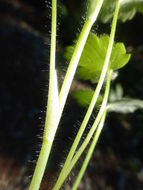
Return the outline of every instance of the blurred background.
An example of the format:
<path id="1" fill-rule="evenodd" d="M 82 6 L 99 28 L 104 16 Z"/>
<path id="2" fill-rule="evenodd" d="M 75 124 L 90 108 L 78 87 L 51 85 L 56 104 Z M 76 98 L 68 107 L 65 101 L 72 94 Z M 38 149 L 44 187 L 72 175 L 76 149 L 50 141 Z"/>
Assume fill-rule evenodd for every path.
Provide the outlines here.
<path id="1" fill-rule="evenodd" d="M 35 161 L 41 146 L 41 140 L 44 122 L 47 97 L 50 35 L 50 18 L 51 10 L 49 1 L 27 0 L 0 0 L 0 98 L 0 190 L 27 190 L 35 165 Z M 107 118 L 106 122 L 97 147 L 79 189 L 82 190 L 143 190 L 143 111 L 139 110 L 132 114 L 122 114 L 110 113 Z M 112 94 L 116 94 L 117 87 L 119 85 L 124 97 L 130 97 L 143 100 L 143 16 L 141 13 L 137 13 L 133 19 L 124 23 L 119 22 L 116 35 L 116 41 L 124 42 L 128 51 L 132 53 L 132 58 L 127 66 L 120 71 L 118 76 L 112 85 Z M 51 189 L 57 175 L 60 170 L 79 125 L 78 123 L 82 120 L 85 110 L 79 106 L 70 95 L 53 148 L 53 152 L 45 174 L 41 189 L 44 190 Z M 66 46 L 71 44 L 78 34 L 84 21 L 86 6 L 86 1 L 74 0 L 60 0 L 58 7 L 57 63 L 60 82 L 66 69 L 67 65 L 63 55 Z M 111 23 L 104 23 L 99 20 L 97 24 L 93 27 L 93 31 L 99 35 L 105 33 L 109 33 Z M 63 189 L 70 190 L 70 186 L 83 160 L 81 159 L 79 164 L 67 181 Z M 78 85 L 79 81 L 72 85 Z"/>

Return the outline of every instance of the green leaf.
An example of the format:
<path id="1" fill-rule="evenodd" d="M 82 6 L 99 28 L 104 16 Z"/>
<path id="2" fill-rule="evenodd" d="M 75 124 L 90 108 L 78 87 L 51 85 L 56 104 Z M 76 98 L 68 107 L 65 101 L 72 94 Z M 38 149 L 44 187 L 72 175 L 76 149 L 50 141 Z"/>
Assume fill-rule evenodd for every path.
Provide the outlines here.
<path id="1" fill-rule="evenodd" d="M 103 35 L 100 37 L 93 33 L 90 33 L 86 43 L 82 54 L 79 62 L 79 66 L 77 70 L 77 75 L 79 79 L 85 80 L 89 80 L 93 83 L 95 83 L 100 75 L 100 74 L 102 70 L 105 58 L 108 45 L 109 41 L 109 36 L 107 35 Z M 126 65 L 130 58 L 130 54 L 126 54 L 126 50 L 123 43 L 114 43 L 111 56 L 110 63 L 110 67 L 112 70 L 116 70 L 121 68 Z M 69 46 L 66 50 L 65 57 L 68 59 L 66 60 L 70 60 L 74 50 L 74 48 L 73 46 Z"/>
<path id="2" fill-rule="evenodd" d="M 107 108 L 109 112 L 114 112 L 126 114 L 127 113 L 132 113 L 139 109 L 143 109 L 143 100 L 134 99 L 128 98 L 123 98 L 122 100 L 116 101 L 108 104 Z"/>
<path id="3" fill-rule="evenodd" d="M 137 12 L 143 13 L 143 0 L 121 0 L 120 7 L 119 17 L 118 18 L 123 22 L 128 21 L 126 20 L 131 20 L 134 16 L 136 13 Z M 99 17 L 101 21 L 105 23 L 109 21 L 110 21 L 113 16 L 115 7 L 116 1 L 110 0 L 104 0 L 104 2 L 102 8 L 100 12 L 100 16 Z"/>
<path id="4" fill-rule="evenodd" d="M 73 97 L 81 106 L 85 107 L 89 106 L 90 103 L 93 96 L 94 92 L 93 90 L 79 90 L 75 92 L 74 92 L 72 96 L 73 96 Z M 102 101 L 103 97 L 102 99 L 102 96 L 99 96 L 97 102 L 96 101 L 96 106 L 100 105 Z"/>

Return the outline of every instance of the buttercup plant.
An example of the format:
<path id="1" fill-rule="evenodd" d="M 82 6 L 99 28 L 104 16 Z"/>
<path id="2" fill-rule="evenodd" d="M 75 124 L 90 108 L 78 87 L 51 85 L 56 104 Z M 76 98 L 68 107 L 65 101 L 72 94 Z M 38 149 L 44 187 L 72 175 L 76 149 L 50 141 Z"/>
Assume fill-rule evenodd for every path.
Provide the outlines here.
<path id="1" fill-rule="evenodd" d="M 86 20 L 77 42 L 76 47 L 70 62 L 62 87 L 60 91 L 60 93 L 58 93 L 58 89 L 57 84 L 58 84 L 56 74 L 55 63 L 56 35 L 56 31 L 57 9 L 57 2 L 56 0 L 52 0 L 52 14 L 51 35 L 51 44 L 50 65 L 49 90 L 46 117 L 46 119 L 44 133 L 43 138 L 43 142 L 39 157 L 37 162 L 35 171 L 30 186 L 30 190 L 34 190 L 39 189 L 40 185 L 44 172 L 48 159 L 55 135 L 57 129 L 62 113 L 67 97 L 77 66 L 83 49 L 89 33 L 93 24 L 95 21 L 97 17 L 103 3 L 103 0 L 98 0 L 94 5 L 94 9 L 92 9 L 92 14 L 88 14 L 90 15 Z M 91 4 L 91 0 L 89 3 L 89 7 L 91 7 L 90 2 Z M 56 113 L 55 111 L 55 106 L 57 109 Z"/>
<path id="2" fill-rule="evenodd" d="M 119 12 L 120 4 L 121 0 L 116 0 L 116 6 L 111 27 L 111 31 L 110 36 L 104 35 L 100 37 L 93 33 L 90 33 L 91 29 L 97 18 L 103 5 L 104 0 L 89 0 L 87 12 L 85 22 L 82 29 L 80 34 L 74 46 L 68 47 L 66 51 L 65 56 L 68 60 L 69 64 L 62 86 L 60 90 L 58 90 L 58 81 L 56 71 L 56 65 L 55 61 L 56 55 L 56 34 L 57 12 L 57 0 L 52 0 L 52 11 L 51 34 L 50 66 L 49 79 L 49 87 L 46 116 L 42 147 L 40 153 L 36 166 L 29 190 L 38 190 L 40 186 L 48 160 L 54 140 L 56 132 L 58 128 L 59 124 L 67 98 L 74 76 L 76 72 L 78 77 L 84 80 L 89 80 L 94 83 L 97 83 L 96 89 L 92 94 L 91 102 L 89 102 L 89 106 L 73 143 L 62 169 L 56 182 L 52 190 L 59 190 L 82 154 L 86 147 L 91 142 L 89 149 L 80 171 L 76 179 L 72 189 L 75 190 L 77 189 L 86 169 L 103 127 L 107 112 L 108 112 L 108 108 L 107 104 L 110 90 L 111 77 L 113 72 L 127 64 L 130 58 L 130 54 L 126 54 L 126 49 L 122 43 L 114 43 L 115 34 L 116 28 Z M 86 137 L 79 148 L 78 146 L 80 141 L 94 109 L 97 101 L 100 95 L 101 90 L 105 81 L 106 81 L 106 85 L 104 94 L 99 111 Z"/>

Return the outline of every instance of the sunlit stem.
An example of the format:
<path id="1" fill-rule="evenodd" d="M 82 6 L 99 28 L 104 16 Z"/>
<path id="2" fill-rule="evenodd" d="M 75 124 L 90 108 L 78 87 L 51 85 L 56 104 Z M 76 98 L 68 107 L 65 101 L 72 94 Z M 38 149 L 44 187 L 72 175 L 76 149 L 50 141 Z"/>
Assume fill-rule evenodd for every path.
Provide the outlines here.
<path id="1" fill-rule="evenodd" d="M 57 0 L 52 0 L 52 14 L 51 33 L 51 42 L 50 59 L 50 63 L 49 82 L 49 87 L 48 98 L 46 115 L 44 132 L 43 139 L 42 147 L 40 153 L 32 179 L 29 190 L 39 190 L 40 186 L 44 173 L 47 163 L 51 150 L 51 149 L 55 135 L 57 128 L 57 121 L 59 117 L 59 97 L 58 90 L 57 77 L 55 68 L 55 64 L 56 44 L 56 33 L 57 13 Z"/>
<path id="2" fill-rule="evenodd" d="M 87 124 L 90 116 L 94 107 L 99 94 L 103 84 L 107 71 L 109 64 L 111 54 L 114 41 L 115 34 L 117 22 L 120 1 L 118 0 L 116 7 L 112 24 L 111 32 L 110 36 L 109 43 L 105 60 L 102 72 L 96 89 L 91 103 L 87 112 L 87 114 L 84 119 L 82 123 L 78 133 L 72 146 L 65 163 L 58 179 L 54 190 L 56 190 L 60 188 L 76 162 L 72 162 L 74 163 L 72 167 L 68 165 L 71 165 L 71 160 L 74 154 L 78 144 L 84 131 Z M 80 154 L 83 152 L 85 148 L 86 148 L 87 144 L 82 150 Z M 76 154 L 78 155 L 78 150 Z M 99 116 L 99 120 L 100 122 L 100 118 Z M 102 114 L 101 115 L 102 117 Z M 97 124 L 98 126 L 98 123 Z"/>

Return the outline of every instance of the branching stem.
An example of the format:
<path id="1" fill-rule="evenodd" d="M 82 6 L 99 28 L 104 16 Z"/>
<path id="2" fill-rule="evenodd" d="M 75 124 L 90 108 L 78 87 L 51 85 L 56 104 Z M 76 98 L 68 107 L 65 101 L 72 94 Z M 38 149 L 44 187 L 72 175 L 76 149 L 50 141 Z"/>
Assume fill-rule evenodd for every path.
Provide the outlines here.
<path id="1" fill-rule="evenodd" d="M 92 26 L 96 20 L 100 10 L 103 3 L 103 0 L 93 0 L 96 1 L 93 13 L 92 12 L 92 16 L 88 17 L 87 15 L 87 18 L 85 22 L 82 30 L 80 34 L 74 50 L 74 52 L 71 59 L 69 66 L 64 79 L 62 87 L 60 93 L 59 97 L 60 105 L 60 109 L 62 113 L 68 94 L 71 86 L 71 84 L 74 76 L 80 59 L 82 52 L 86 42 L 88 36 Z"/>
<path id="2" fill-rule="evenodd" d="M 75 164 L 77 161 L 79 157 L 78 155 L 81 155 L 84 150 L 88 144 L 86 140 L 85 141 L 81 147 L 82 148 L 78 150 L 73 160 L 72 159 L 78 145 L 82 135 L 88 122 L 93 110 L 98 97 L 104 81 L 109 65 L 110 58 L 114 41 L 115 34 L 117 22 L 118 15 L 119 9 L 120 0 L 118 0 L 117 3 L 113 20 L 112 25 L 111 32 L 110 36 L 109 43 L 105 60 L 104 64 L 99 81 L 96 89 L 94 94 L 90 105 L 83 121 L 72 146 L 65 163 L 61 172 L 54 188 L 54 190 L 58 190 L 61 186 L 70 172 L 72 168 Z M 103 113 L 106 106 L 105 106 L 102 111 L 103 112 L 99 112 L 99 118 L 97 115 L 96 121 L 96 125 L 97 125 L 101 118 Z M 97 126 L 96 126 L 93 131 L 92 134 L 93 136 L 94 130 L 95 130 Z M 91 139 L 88 139 L 88 143 L 90 140 Z M 72 163 L 71 165 L 71 160 L 73 161 Z M 92 137 L 91 135 L 90 138 Z"/>

